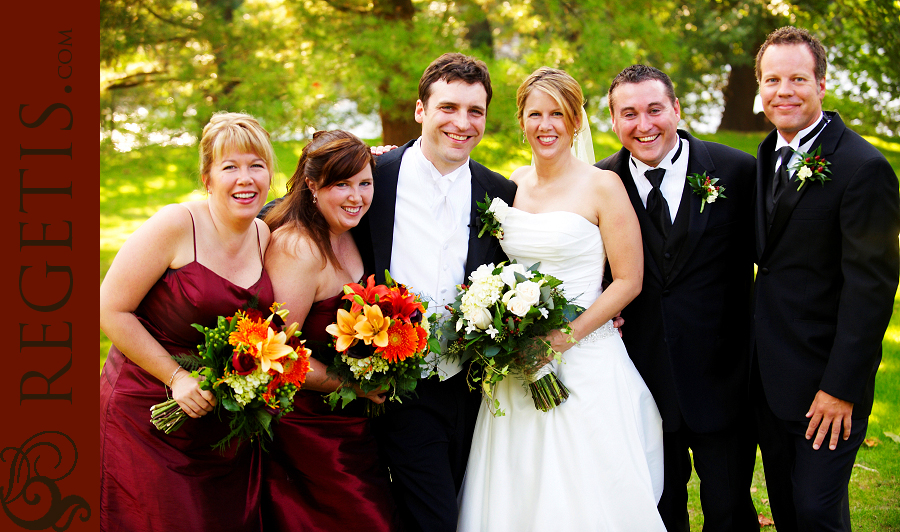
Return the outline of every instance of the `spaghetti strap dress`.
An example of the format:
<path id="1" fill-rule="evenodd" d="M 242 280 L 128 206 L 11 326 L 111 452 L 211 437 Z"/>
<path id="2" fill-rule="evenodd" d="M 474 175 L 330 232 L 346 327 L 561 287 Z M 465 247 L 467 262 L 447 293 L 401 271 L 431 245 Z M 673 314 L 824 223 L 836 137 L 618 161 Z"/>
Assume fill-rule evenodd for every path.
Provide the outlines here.
<path id="1" fill-rule="evenodd" d="M 212 413 L 185 422 L 177 431 L 167 435 L 150 424 L 150 407 L 167 399 L 166 385 L 134 363 L 113 344 L 100 375 L 100 529 L 107 532 L 122 531 L 137 532 L 166 531 L 253 532 L 261 529 L 260 496 L 261 466 L 257 445 L 235 440 L 224 452 L 212 449 L 212 445 L 228 434 L 228 423 Z M 196 258 L 196 232 L 194 228 L 194 260 L 181 268 L 167 270 L 148 292 L 134 313 L 142 325 L 170 354 L 197 353 L 197 346 L 203 342 L 203 335 L 190 325 L 196 323 L 212 327 L 220 315 L 227 316 L 250 304 L 265 312 L 274 301 L 272 285 L 265 270 L 252 286 L 245 288 L 235 285 L 198 262 Z"/>
<path id="2" fill-rule="evenodd" d="M 271 452 L 264 453 L 263 514 L 265 532 L 278 531 L 299 531 L 310 532 L 347 531 L 386 532 L 399 529 L 398 515 L 390 491 L 388 471 L 378 456 L 377 444 L 364 411 L 364 399 L 357 399 L 344 408 L 337 406 L 334 410 L 324 401 L 324 393 L 300 389 L 295 395 L 294 409 L 274 425 L 274 441 L 266 446 Z M 327 366 L 333 362 L 335 352 L 332 346 L 333 339 L 324 329 L 336 320 L 336 314 L 342 303 L 342 293 L 313 304 L 301 329 L 303 338 L 315 357 Z"/>

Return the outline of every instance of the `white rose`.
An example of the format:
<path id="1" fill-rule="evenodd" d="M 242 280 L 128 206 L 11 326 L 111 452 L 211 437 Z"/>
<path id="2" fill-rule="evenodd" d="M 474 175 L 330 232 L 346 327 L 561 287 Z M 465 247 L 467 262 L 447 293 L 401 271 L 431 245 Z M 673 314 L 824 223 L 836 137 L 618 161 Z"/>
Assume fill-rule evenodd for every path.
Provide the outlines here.
<path id="1" fill-rule="evenodd" d="M 499 275 L 505 284 L 512 288 L 516 287 L 516 278 L 515 274 L 518 273 L 529 279 L 534 275 L 527 270 L 523 264 L 514 263 L 503 266 L 500 274 Z"/>
<path id="2" fill-rule="evenodd" d="M 543 282 L 543 279 L 540 282 L 536 283 L 532 281 L 523 281 L 516 286 L 516 291 L 517 297 L 521 298 L 527 304 L 530 306 L 537 304 L 540 299 L 540 286 Z"/>
<path id="3" fill-rule="evenodd" d="M 480 266 L 474 271 L 470 274 L 469 279 L 473 284 L 479 281 L 489 277 L 492 275 L 492 272 L 495 268 L 494 263 L 484 264 Z"/>
<path id="4" fill-rule="evenodd" d="M 707 197 L 707 203 L 714 203 L 716 200 L 718 196 L 718 193 L 716 192 Z"/>
<path id="5" fill-rule="evenodd" d="M 524 317 L 531 308 L 531 305 L 529 304 L 523 299 L 517 296 L 515 296 L 508 301 L 507 308 L 508 310 L 517 316 Z"/>
<path id="6" fill-rule="evenodd" d="M 798 170 L 797 175 L 800 180 L 804 180 L 812 176 L 812 172 L 810 168 L 806 166 L 803 166 Z"/>
<path id="7" fill-rule="evenodd" d="M 495 219 L 502 224 L 503 223 L 508 212 L 509 207 L 500 197 L 495 197 L 492 201 L 488 209 L 488 212 L 492 213 Z"/>
<path id="8" fill-rule="evenodd" d="M 492 318 L 491 314 L 487 309 L 475 307 L 470 309 L 464 313 L 464 318 L 477 328 L 483 330 L 492 324 Z"/>

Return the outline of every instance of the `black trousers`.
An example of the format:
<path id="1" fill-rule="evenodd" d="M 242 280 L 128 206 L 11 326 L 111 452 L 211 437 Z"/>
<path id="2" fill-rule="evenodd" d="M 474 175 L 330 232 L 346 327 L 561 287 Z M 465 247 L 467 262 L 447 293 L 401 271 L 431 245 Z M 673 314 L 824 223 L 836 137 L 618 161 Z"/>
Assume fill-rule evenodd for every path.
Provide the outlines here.
<path id="1" fill-rule="evenodd" d="M 755 361 L 751 378 L 751 392 L 754 396 L 759 432 L 759 441 L 772 515 L 778 532 L 804 532 L 851 531 L 849 508 L 848 486 L 857 452 L 865 437 L 868 419 L 853 419 L 850 437 L 846 442 L 840 436 L 835 451 L 828 449 L 828 438 L 817 451 L 812 448 L 812 441 L 804 438 L 809 421 L 788 421 L 777 418 L 769 406 L 762 388 L 757 365 Z"/>
<path id="2" fill-rule="evenodd" d="M 382 456 L 390 470 L 392 491 L 400 512 L 404 532 L 456 532 L 458 513 L 457 495 L 462 484 L 481 397 L 477 391 L 470 391 L 466 383 L 466 369 L 442 382 L 434 378 L 418 382 L 415 397 L 404 398 L 402 403 L 391 403 L 381 416 L 374 418 L 373 426 Z"/>
<path id="3" fill-rule="evenodd" d="M 692 467 L 696 470 L 700 481 L 700 497 L 704 519 L 703 532 L 759 531 L 759 525 L 757 515 L 750 493 L 756 453 L 755 422 L 747 423 L 747 416 L 741 415 L 733 428 L 711 433 L 695 433 L 682 420 L 678 430 L 664 433 L 664 490 L 658 505 L 658 509 L 668 532 L 687 532 L 689 528 L 687 484 L 691 477 Z M 752 415 L 748 406 L 746 414 Z"/>

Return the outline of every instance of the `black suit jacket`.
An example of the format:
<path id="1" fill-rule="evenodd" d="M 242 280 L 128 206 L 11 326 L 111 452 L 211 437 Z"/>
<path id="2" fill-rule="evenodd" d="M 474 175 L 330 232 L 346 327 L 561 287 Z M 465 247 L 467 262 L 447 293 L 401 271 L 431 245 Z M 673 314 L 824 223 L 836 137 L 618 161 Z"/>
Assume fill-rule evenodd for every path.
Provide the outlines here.
<path id="1" fill-rule="evenodd" d="M 397 186 L 402 154 L 416 141 L 412 140 L 403 146 L 377 157 L 374 178 L 375 190 L 370 208 L 357 227 L 352 231 L 368 272 L 374 272 L 379 283 L 383 283 L 385 269 L 390 270 L 390 265 Z M 497 263 L 506 259 L 498 240 L 487 232 L 479 239 L 480 221 L 477 210 L 476 202 L 484 201 L 486 192 L 491 198 L 499 197 L 511 205 L 515 195 L 516 185 L 499 174 L 470 159 L 471 178 L 471 205 L 469 246 L 465 270 L 465 278 L 480 265 L 492 262 Z"/>
<path id="2" fill-rule="evenodd" d="M 644 246 L 644 274 L 642 291 L 623 311 L 623 339 L 629 354 L 654 397 L 663 419 L 664 431 L 677 430 L 683 420 L 691 430 L 704 433 L 721 430 L 729 426 L 747 402 L 749 371 L 749 315 L 752 274 L 752 207 L 755 161 L 751 155 L 723 145 L 699 140 L 679 129 L 679 135 L 689 141 L 688 174 L 705 172 L 725 187 L 725 197 L 707 205 L 700 214 L 702 198 L 693 192 L 686 179 L 682 200 L 667 244 L 653 225 L 640 198 L 629 168 L 630 152 L 625 148 L 596 164 L 598 168 L 613 170 L 622 179 L 640 223 Z"/>
<path id="3" fill-rule="evenodd" d="M 774 130 L 759 146 L 755 211 L 758 274 L 755 282 L 753 316 L 754 337 L 762 383 L 770 408 L 780 419 L 802 421 L 819 389 L 835 397 L 854 403 L 852 418 L 868 417 L 873 403 L 875 374 L 881 359 L 881 343 L 892 312 L 900 267 L 897 236 L 900 231 L 900 201 L 897 176 L 881 153 L 844 124 L 837 113 L 825 113 L 832 119 L 819 135 L 810 151 L 821 145 L 821 155 L 831 162 L 831 180 L 823 184 L 807 183 L 798 192 L 796 180 L 789 183 L 774 210 L 770 228 L 764 210 L 774 169 L 773 153 L 777 134 Z"/>

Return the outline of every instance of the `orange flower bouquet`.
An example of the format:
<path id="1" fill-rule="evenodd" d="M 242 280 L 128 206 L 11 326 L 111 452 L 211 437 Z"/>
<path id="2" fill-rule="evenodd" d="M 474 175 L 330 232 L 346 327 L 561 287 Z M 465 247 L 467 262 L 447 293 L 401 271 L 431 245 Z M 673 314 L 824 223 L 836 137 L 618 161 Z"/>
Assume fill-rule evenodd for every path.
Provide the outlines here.
<path id="1" fill-rule="evenodd" d="M 345 308 L 338 310 L 335 322 L 325 329 L 335 338 L 334 348 L 337 352 L 333 363 L 327 371 L 336 375 L 344 382 L 343 386 L 326 396 L 326 400 L 333 409 L 340 400 L 342 407 L 357 397 L 351 386 L 356 384 L 366 393 L 376 390 L 382 390 L 389 401 L 402 402 L 402 397 L 413 392 L 419 379 L 428 372 L 425 358 L 429 352 L 440 352 L 439 341 L 431 335 L 429 321 L 426 315 L 427 304 L 403 285 L 394 282 L 386 271 L 387 284 L 381 285 L 375 284 L 374 275 L 368 277 L 365 287 L 357 283 L 344 285 Z M 369 416 L 378 416 L 385 406 L 367 402 L 366 409 Z"/>
<path id="2" fill-rule="evenodd" d="M 288 312 L 275 303 L 271 308 L 272 315 L 264 319 L 262 313 L 255 309 L 238 310 L 233 316 L 219 316 L 215 329 L 193 324 L 195 328 L 204 334 L 205 342 L 198 347 L 200 356 L 186 355 L 175 357 L 183 367 L 191 370 L 193 378 L 202 377 L 201 389 L 212 390 L 217 400 L 216 412 L 221 418 L 224 410 L 229 420 L 230 433 L 213 446 L 223 450 L 233 437 L 243 440 L 260 440 L 264 448 L 262 434 L 272 439 L 271 424 L 293 408 L 293 396 L 305 381 L 306 375 L 311 369 L 309 365 L 310 352 L 299 338 L 298 326 L 296 322 L 285 328 L 284 318 Z M 154 425 L 168 434 L 178 429 L 188 417 L 173 398 L 151 407 L 151 420 Z"/>

